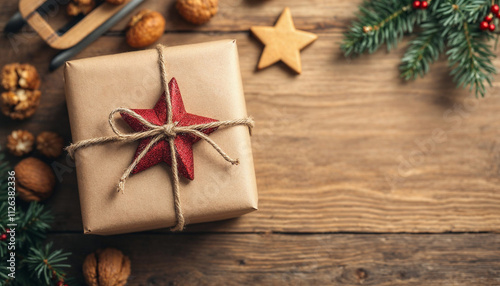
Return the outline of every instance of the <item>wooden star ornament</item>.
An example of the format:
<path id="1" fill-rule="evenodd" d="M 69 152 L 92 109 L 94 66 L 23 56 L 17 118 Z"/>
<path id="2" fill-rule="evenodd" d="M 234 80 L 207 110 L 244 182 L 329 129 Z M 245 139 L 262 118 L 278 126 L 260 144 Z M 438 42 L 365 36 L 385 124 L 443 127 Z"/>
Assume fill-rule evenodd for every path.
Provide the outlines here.
<path id="1" fill-rule="evenodd" d="M 250 28 L 252 32 L 265 46 L 265 47 L 258 64 L 258 69 L 262 69 L 274 64 L 280 60 L 300 75 L 302 70 L 301 66 L 300 51 L 317 39 L 317 35 L 304 31 L 296 30 L 294 26 L 290 10 L 287 6 L 283 11 L 274 27 L 256 26 Z"/>

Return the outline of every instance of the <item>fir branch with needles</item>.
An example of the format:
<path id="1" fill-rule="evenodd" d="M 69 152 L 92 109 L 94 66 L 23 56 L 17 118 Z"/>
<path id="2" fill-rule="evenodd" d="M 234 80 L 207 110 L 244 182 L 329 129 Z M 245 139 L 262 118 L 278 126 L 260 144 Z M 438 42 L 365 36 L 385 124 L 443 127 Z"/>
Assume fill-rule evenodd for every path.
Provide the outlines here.
<path id="1" fill-rule="evenodd" d="M 72 279 L 67 278 L 64 270 L 70 266 L 64 262 L 68 259 L 70 253 L 66 253 L 61 250 L 52 250 L 52 243 L 48 243 L 44 244 L 46 234 L 50 229 L 50 225 L 53 221 L 53 215 L 44 205 L 37 202 L 31 202 L 25 207 L 20 203 L 16 205 L 16 212 L 15 221 L 17 224 L 15 231 L 15 249 L 9 249 L 10 241 L 8 224 L 10 223 L 7 210 L 8 206 L 7 190 L 8 188 L 8 173 L 11 169 L 5 158 L 4 154 L 0 152 L 0 235 L 7 235 L 0 238 L 0 285 L 19 286 L 42 285 L 77 285 L 78 283 Z M 9 276 L 10 270 L 7 261 L 11 253 L 15 253 L 16 264 L 15 271 L 15 278 Z"/>
<path id="2" fill-rule="evenodd" d="M 444 50 L 445 44 L 441 35 L 441 31 L 435 19 L 433 19 L 421 24 L 422 29 L 417 36 L 417 37 L 410 41 L 408 48 L 402 59 L 402 62 L 400 66 L 401 76 L 406 80 L 415 80 L 418 76 L 423 77 L 429 70 L 431 64 L 437 60 Z"/>
<path id="3" fill-rule="evenodd" d="M 39 248 L 31 247 L 28 257 L 26 257 L 25 262 L 28 268 L 39 281 L 43 282 L 47 285 L 51 285 L 52 281 L 63 281 L 66 277 L 66 273 L 62 270 L 65 268 L 69 268 L 70 264 L 62 263 L 67 260 L 70 253 L 63 253 L 62 250 L 58 250 L 52 251 L 52 243 L 48 243 L 43 247 Z"/>
<path id="4" fill-rule="evenodd" d="M 345 55 L 351 57 L 365 53 L 372 53 L 385 44 L 389 51 L 398 44 L 404 35 L 417 34 L 409 42 L 408 46 L 399 66 L 401 77 L 405 80 L 414 80 L 427 74 L 432 64 L 438 60 L 441 55 L 446 56 L 453 80 L 459 87 L 467 87 L 478 96 L 484 97 L 488 88 L 492 83 L 492 77 L 497 73 L 492 61 L 494 57 L 492 40 L 497 32 L 496 24 L 500 23 L 497 0 L 432 0 L 424 1 L 402 0 L 365 0 L 361 5 L 356 19 L 352 24 L 350 29 L 345 33 L 341 48 Z"/>

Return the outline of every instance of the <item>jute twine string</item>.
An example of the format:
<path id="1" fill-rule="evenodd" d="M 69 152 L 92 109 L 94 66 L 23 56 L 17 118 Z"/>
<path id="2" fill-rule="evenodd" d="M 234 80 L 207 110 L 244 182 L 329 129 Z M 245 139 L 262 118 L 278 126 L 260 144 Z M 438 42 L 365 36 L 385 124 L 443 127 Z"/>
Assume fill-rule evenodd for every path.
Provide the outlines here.
<path id="1" fill-rule="evenodd" d="M 129 176 L 140 161 L 155 144 L 161 140 L 167 140 L 170 147 L 171 161 L 172 183 L 174 202 L 174 207 L 177 221 L 176 226 L 171 229 L 174 231 L 179 231 L 183 229 L 185 224 L 180 198 L 180 188 L 177 158 L 177 153 L 174 141 L 178 134 L 191 134 L 200 138 L 207 142 L 227 161 L 234 165 L 240 164 L 238 159 L 233 159 L 229 156 L 211 139 L 201 131 L 208 129 L 215 128 L 232 127 L 242 125 L 247 126 L 251 132 L 254 125 L 254 120 L 250 117 L 239 119 L 213 122 L 205 124 L 199 124 L 187 126 L 177 126 L 177 122 L 174 122 L 172 118 L 172 106 L 169 87 L 168 89 L 168 76 L 166 70 L 162 44 L 156 47 L 158 54 L 158 62 L 160 70 L 162 86 L 165 92 L 167 111 L 167 123 L 161 126 L 153 124 L 147 121 L 133 110 L 126 108 L 116 108 L 109 115 L 108 122 L 115 135 L 93 138 L 76 142 L 65 148 L 73 159 L 75 152 L 81 149 L 96 145 L 99 145 L 111 142 L 133 142 L 147 138 L 151 138 L 150 142 L 140 153 L 124 172 L 120 180 L 117 188 L 118 192 L 124 193 L 125 189 L 125 183 Z M 123 133 L 116 127 L 113 116 L 117 113 L 122 113 L 127 114 L 141 122 L 147 129 L 143 131 L 132 133 Z"/>

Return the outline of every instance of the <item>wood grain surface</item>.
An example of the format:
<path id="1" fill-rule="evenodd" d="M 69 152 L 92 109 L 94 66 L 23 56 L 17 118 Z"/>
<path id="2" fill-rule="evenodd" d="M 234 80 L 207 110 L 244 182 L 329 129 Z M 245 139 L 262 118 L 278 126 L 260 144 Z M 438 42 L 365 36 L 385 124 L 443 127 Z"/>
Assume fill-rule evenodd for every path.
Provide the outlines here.
<path id="1" fill-rule="evenodd" d="M 186 23 L 176 14 L 172 1 L 148 1 L 139 8 L 149 8 L 162 12 L 167 18 L 166 31 L 160 42 L 169 46 L 230 38 L 237 38 L 248 113 L 255 117 L 257 124 L 252 140 L 259 194 L 259 211 L 234 220 L 189 226 L 185 235 L 172 235 L 163 230 L 127 236 L 105 237 L 83 236 L 75 173 L 72 162 L 63 157 L 55 161 L 46 161 L 62 173 L 55 194 L 46 202 L 56 213 L 56 222 L 51 238 L 75 254 L 72 261 L 77 265 L 87 252 L 103 245 L 116 245 L 134 257 L 134 275 L 131 285 L 224 284 L 311 284 L 422 285 L 422 280 L 427 285 L 500 285 L 498 280 L 500 213 L 500 115 L 499 84 L 495 81 L 486 99 L 477 99 L 466 91 L 454 89 L 444 58 L 434 65 L 426 79 L 405 83 L 399 79 L 398 66 L 405 44 L 389 54 L 384 51 L 347 60 L 339 50 L 342 35 L 361 1 L 336 0 L 280 1 L 220 0 L 220 13 L 208 24 L 199 28 Z M 8 35 L 0 40 L 0 66 L 15 61 L 33 63 L 42 75 L 42 96 L 40 108 L 32 119 L 16 122 L 0 116 L 0 145 L 4 145 L 7 133 L 20 128 L 36 133 L 45 130 L 58 131 L 69 144 L 71 138 L 64 96 L 62 69 L 48 73 L 48 61 L 58 52 L 49 48 L 28 28 L 18 35 Z M 257 73 L 256 66 L 263 46 L 248 33 L 251 25 L 272 25 L 286 5 L 290 7 L 297 29 L 318 33 L 318 40 L 302 52 L 303 75 L 297 76 L 280 63 Z M 129 19 L 125 19 L 77 56 L 82 58 L 130 51 L 124 41 L 124 29 Z M 4 27 L 8 17 L 16 11 L 15 1 L 2 1 L 0 12 L 0 29 Z M 431 234 L 448 232 L 484 232 L 479 234 Z M 60 15 L 51 19 L 55 26 L 65 18 Z M 495 65 L 500 68 L 500 60 L 495 60 Z"/>
<path id="2" fill-rule="evenodd" d="M 349 234 L 286 235 L 280 234 L 269 235 L 249 234 L 213 234 L 197 235 L 193 234 L 173 235 L 162 234 L 158 235 L 146 234 L 104 237 L 63 234 L 49 237 L 57 245 L 66 245 L 68 240 L 81 246 L 74 249 L 72 258 L 76 261 L 70 271 L 80 278 L 80 269 L 85 256 L 96 248 L 116 247 L 122 250 L 132 260 L 132 271 L 129 281 L 130 285 L 329 285 L 500 285 L 500 262 L 498 258 L 500 245 L 497 235 L 489 234 L 406 235 L 400 234 L 385 235 Z"/>

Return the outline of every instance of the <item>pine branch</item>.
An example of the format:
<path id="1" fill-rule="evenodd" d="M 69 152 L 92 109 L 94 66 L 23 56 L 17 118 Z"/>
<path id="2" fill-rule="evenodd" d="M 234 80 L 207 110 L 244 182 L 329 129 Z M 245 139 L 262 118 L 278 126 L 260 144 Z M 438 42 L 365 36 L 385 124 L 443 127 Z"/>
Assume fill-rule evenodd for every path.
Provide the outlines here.
<path id="1" fill-rule="evenodd" d="M 441 25 L 445 27 L 444 32 L 446 36 L 448 50 L 446 53 L 451 70 L 451 75 L 458 86 L 465 87 L 475 91 L 476 96 L 484 96 L 486 92 L 486 83 L 491 86 L 492 75 L 496 73 L 496 69 L 493 65 L 492 60 L 495 56 L 487 42 L 492 38 L 491 34 L 480 30 L 474 20 L 479 19 L 480 15 L 484 16 L 491 2 L 488 0 L 449 0 L 441 3 L 440 7 L 436 11 L 437 18 L 439 17 Z"/>
<path id="2" fill-rule="evenodd" d="M 491 5 L 494 4 L 494 1 L 488 0 L 476 0 L 470 1 L 462 2 L 468 4 L 466 5 L 462 8 L 465 14 L 467 20 L 468 18 L 468 23 L 474 23 L 479 21 L 483 19 L 485 15 L 489 13 Z"/>
<path id="3" fill-rule="evenodd" d="M 6 241 L 0 241 L 0 285 L 18 286 L 37 285 L 56 285 L 60 281 L 67 283 L 72 279 L 66 279 L 66 273 L 62 270 L 70 265 L 63 263 L 70 254 L 61 252 L 62 250 L 51 251 L 51 243 L 41 248 L 41 243 L 53 220 L 53 216 L 42 204 L 32 201 L 24 212 L 21 205 L 16 206 L 16 245 L 15 254 L 17 265 L 16 264 L 15 280 L 8 276 L 10 272 L 7 266 L 7 256 L 10 255 L 7 251 L 7 246 Z M 7 200 L 6 191 L 0 191 L 1 195 L 0 198 L 0 231 L 4 234 L 9 222 L 7 214 L 7 209 L 8 205 Z M 10 169 L 9 165 L 5 160 L 4 154 L 0 152 L 0 188 L 7 191 L 7 185 L 8 172 Z M 78 285 L 71 281 L 71 285 Z"/>
<path id="4" fill-rule="evenodd" d="M 480 95 L 484 97 L 486 90 L 485 82 L 492 86 L 492 75 L 497 73 L 491 59 L 495 57 L 489 46 L 484 40 L 484 33 L 476 29 L 472 29 L 468 23 L 464 22 L 463 29 L 451 32 L 448 37 L 448 45 L 449 49 L 447 53 L 449 64 L 452 68 L 451 75 L 458 86 L 467 87 L 471 90 L 475 91 L 476 96 Z"/>
<path id="5" fill-rule="evenodd" d="M 475 23 L 483 18 L 489 12 L 489 8 L 492 4 L 491 0 L 436 0 L 435 6 L 437 8 L 433 14 L 438 18 L 441 26 L 444 27 L 443 35 L 447 36 L 450 31 L 462 28 L 464 22 L 470 24 Z"/>
<path id="6" fill-rule="evenodd" d="M 381 45 L 386 44 L 388 51 L 395 47 L 405 33 L 412 32 L 415 25 L 426 19 L 427 15 L 426 10 L 416 10 L 412 9 L 412 0 L 381 0 L 377 1 L 364 1 L 357 16 L 357 20 L 353 22 L 352 27 L 344 35 L 344 39 L 341 45 L 342 50 L 346 56 L 358 55 L 367 52 L 371 53 L 377 50 Z"/>
<path id="7" fill-rule="evenodd" d="M 64 281 L 66 274 L 63 269 L 71 266 L 62 262 L 66 261 L 71 253 L 63 253 L 62 250 L 58 250 L 52 251 L 52 243 L 49 243 L 40 249 L 31 246 L 29 255 L 25 258 L 23 262 L 27 265 L 28 269 L 32 271 L 33 275 L 40 281 L 45 282 L 45 285 L 52 285 L 56 283 L 53 281 Z"/>
<path id="8" fill-rule="evenodd" d="M 3 258 L 0 262 L 0 285 L 5 285 L 9 282 L 10 278 L 9 279 L 8 275 L 9 272 L 7 268 L 8 266 L 5 260 Z"/>
<path id="9" fill-rule="evenodd" d="M 7 181 L 6 177 L 9 170 L 9 166 L 5 159 L 5 155 L 2 153 L 0 153 L 0 186 L 2 191 L 0 191 L 0 202 L 6 202 L 7 200 L 7 191 L 6 193 L 7 187 Z M 1 147 L 0 150 L 1 152 Z"/>
<path id="10" fill-rule="evenodd" d="M 50 211 L 46 210 L 45 209 L 44 205 L 36 202 L 31 202 L 27 210 L 24 212 L 18 207 L 18 219 L 17 217 L 18 227 L 17 238 L 16 240 L 20 248 L 24 248 L 25 245 L 35 245 L 42 241 L 45 237 L 46 232 L 50 229 L 50 225 L 53 221 L 53 216 Z"/>
<path id="11" fill-rule="evenodd" d="M 45 238 L 45 233 L 50 229 L 50 225 L 53 221 L 53 216 L 42 204 L 35 202 L 31 202 L 25 212 L 20 206 L 21 205 L 16 206 L 16 221 L 17 225 L 16 232 L 16 244 L 22 251 L 25 245 L 33 245 L 41 241 Z M 0 187 L 2 196 L 0 196 L 0 232 L 4 234 L 9 222 L 7 214 L 7 183 L 8 171 L 11 169 L 5 159 L 4 153 L 0 153 Z M 6 245 L 5 241 L 0 241 L 0 256 L 5 256 Z"/>
<path id="12" fill-rule="evenodd" d="M 8 184 L 8 172 L 10 168 L 8 164 L 5 160 L 5 155 L 2 153 L 0 153 L 0 234 L 5 232 L 8 221 L 8 215 L 7 217 L 8 210 L 8 206 L 7 202 L 8 198 L 7 194 Z M 7 241 L 0 241 L 0 256 L 3 257 L 7 252 Z M 4 277 L 0 273 L 0 277 Z"/>
<path id="13" fill-rule="evenodd" d="M 345 33 L 341 48 L 347 57 L 377 50 L 381 45 L 387 44 L 388 51 L 396 45 L 404 34 L 412 32 L 416 25 L 420 29 L 416 38 L 411 41 L 400 66 L 401 76 L 407 80 L 414 79 L 424 76 L 429 70 L 430 65 L 438 59 L 445 49 L 454 82 L 461 87 L 467 87 L 475 92 L 476 96 L 485 96 L 487 84 L 491 86 L 492 76 L 497 72 L 491 61 L 495 56 L 492 51 L 492 47 L 488 43 L 493 37 L 491 32 L 480 30 L 479 25 L 496 1 L 490 0 L 428 0 L 427 10 L 415 9 L 411 6 L 412 0 L 367 0 L 361 5 L 358 19 L 354 21 L 352 27 Z"/>
<path id="14" fill-rule="evenodd" d="M 438 59 L 440 54 L 443 52 L 445 44 L 442 36 L 442 32 L 436 20 L 429 20 L 421 25 L 421 31 L 417 37 L 411 41 L 407 50 L 402 59 L 402 62 L 400 66 L 401 76 L 406 80 L 415 80 L 418 76 L 423 77 L 429 70 L 430 65 Z"/>
<path id="15" fill-rule="evenodd" d="M 7 215 L 3 215 L 7 213 L 8 209 L 7 208 L 7 203 L 3 203 L 6 201 L 2 201 L 0 204 L 0 214 L 4 214 L 0 216 L 0 233 L 5 233 L 6 231 L 7 219 Z M 8 241 L 1 241 L 0 239 L 0 257 L 4 257 L 7 253 L 8 245 Z M 0 187 L 3 188 L 3 184 L 0 184 Z"/>
<path id="16" fill-rule="evenodd" d="M 7 268 L 8 266 L 5 261 L 0 261 L 0 285 L 11 286 L 23 286 L 40 285 L 37 280 L 34 280 L 31 276 L 31 272 L 25 267 L 17 267 L 15 275 L 15 280 L 7 276 L 10 272 Z"/>

